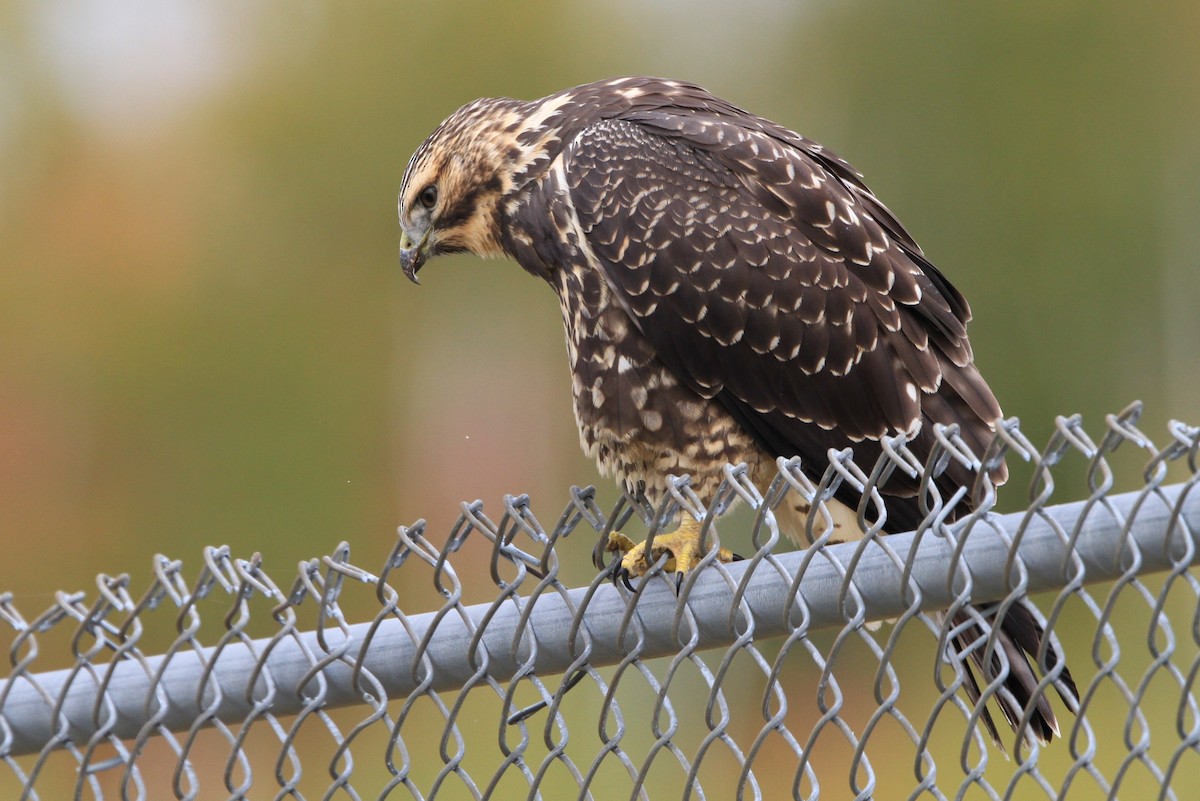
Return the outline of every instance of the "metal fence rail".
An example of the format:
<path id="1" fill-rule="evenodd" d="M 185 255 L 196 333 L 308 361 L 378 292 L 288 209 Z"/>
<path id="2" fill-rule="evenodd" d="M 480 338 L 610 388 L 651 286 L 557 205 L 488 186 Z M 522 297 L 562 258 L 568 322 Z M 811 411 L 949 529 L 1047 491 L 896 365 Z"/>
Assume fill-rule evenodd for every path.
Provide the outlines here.
<path id="1" fill-rule="evenodd" d="M 679 586 L 656 567 L 632 591 L 600 574 L 585 587 L 569 588 L 560 557 L 640 518 L 651 527 L 676 509 L 646 510 L 627 497 L 605 514 L 590 489 L 576 489 L 554 527 L 543 527 L 525 497 L 507 497 L 496 521 L 470 503 L 442 545 L 432 543 L 421 524 L 402 528 L 384 565 L 373 573 L 350 563 L 347 546 L 305 564 L 282 590 L 256 556 L 240 559 L 226 547 L 205 549 L 199 574 L 188 584 L 183 563 L 156 556 L 152 585 L 137 596 L 126 577 L 99 576 L 97 597 L 62 592 L 47 611 L 29 620 L 0 595 L 11 669 L 0 688 L 0 797 L 41 798 L 805 798 L 1194 798 L 1200 783 L 1200 584 L 1189 569 L 1200 557 L 1200 429 L 1173 422 L 1161 447 L 1137 428 L 1137 405 L 1110 419 L 1097 443 L 1076 418 L 1060 418 L 1050 443 L 1037 451 L 1011 420 L 979 459 L 949 430 L 941 431 L 939 452 L 922 466 L 897 438 L 877 465 L 857 465 L 835 452 L 818 483 L 788 460 L 764 498 L 736 466 L 706 508 L 681 479 L 669 502 L 707 521 L 709 539 L 733 544 L 747 559 L 693 571 Z M 998 748 L 980 723 L 980 707 L 1002 688 L 997 678 L 976 705 L 963 690 L 964 668 L 946 646 L 952 611 L 970 604 L 1007 604 L 1040 592 L 1036 606 L 1080 687 L 1078 705 L 1054 698 L 1063 736 L 1046 745 L 1013 734 Z M 933 477 L 951 460 L 987 461 L 1029 461 L 1032 476 L 1025 510 L 1001 515 L 985 481 L 948 499 L 929 493 L 928 516 L 917 532 L 883 537 L 870 522 L 882 501 L 874 488 L 896 469 Z M 821 505 L 844 481 L 861 491 L 862 541 L 817 540 L 805 551 L 781 547 L 771 508 L 793 492 Z M 1052 505 L 1062 462 L 1082 464 L 1086 497 Z M 1144 451 L 1137 476 L 1116 475 L 1118 447 Z M 975 510 L 952 524 L 945 521 L 969 491 Z M 1061 669 L 1046 665 L 1045 692 L 1061 684 Z M 1117 482 L 1131 478 L 1139 489 L 1116 493 Z M 469 603 L 484 585 L 492 601 Z"/>

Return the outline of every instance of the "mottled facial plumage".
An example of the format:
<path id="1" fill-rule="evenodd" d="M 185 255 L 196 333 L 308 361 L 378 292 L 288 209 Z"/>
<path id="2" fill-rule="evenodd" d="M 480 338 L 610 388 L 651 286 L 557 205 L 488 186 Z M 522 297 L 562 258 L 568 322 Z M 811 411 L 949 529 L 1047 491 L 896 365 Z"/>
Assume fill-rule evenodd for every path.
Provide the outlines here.
<path id="1" fill-rule="evenodd" d="M 443 253 L 469 252 L 482 257 L 501 256 L 500 222 L 497 218 L 501 198 L 512 189 L 512 171 L 515 158 L 519 155 L 510 126 L 516 118 L 508 108 L 522 105 L 508 99 L 481 99 L 461 108 L 434 131 L 411 159 L 402 184 L 398 202 L 400 223 L 410 249 L 418 249 L 416 269 L 429 257 Z"/>

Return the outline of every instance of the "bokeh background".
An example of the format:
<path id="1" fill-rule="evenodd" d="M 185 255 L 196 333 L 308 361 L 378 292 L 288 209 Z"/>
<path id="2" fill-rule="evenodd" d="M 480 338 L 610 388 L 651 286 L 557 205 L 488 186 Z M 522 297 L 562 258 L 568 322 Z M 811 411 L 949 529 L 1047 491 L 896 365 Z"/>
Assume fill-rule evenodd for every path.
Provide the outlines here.
<path id="1" fill-rule="evenodd" d="M 395 192 L 411 151 L 444 116 L 478 95 L 539 96 L 600 77 L 640 73 L 685 78 L 814 138 L 851 161 L 972 303 L 976 357 L 1006 408 L 1040 446 L 1058 414 L 1082 413 L 1091 431 L 1134 398 L 1146 401 L 1145 430 L 1162 439 L 1170 417 L 1197 422 L 1200 270 L 1200 5 L 1190 2 L 921 3 L 673 0 L 364 3 L 171 0 L 11 0 L 0 4 L 0 587 L 30 610 L 48 606 L 56 589 L 89 589 L 97 572 L 132 572 L 143 587 L 155 552 L 195 561 L 205 544 L 232 543 L 241 556 L 256 551 L 281 572 L 348 539 L 356 562 L 375 565 L 389 552 L 397 525 L 426 517 L 437 541 L 459 515 L 459 502 L 526 492 L 551 523 L 570 487 L 600 480 L 578 451 L 557 305 L 548 289 L 510 263 L 449 256 L 427 267 L 420 289 L 406 282 L 396 264 Z M 590 576 L 586 544 L 570 568 L 581 582 Z"/>

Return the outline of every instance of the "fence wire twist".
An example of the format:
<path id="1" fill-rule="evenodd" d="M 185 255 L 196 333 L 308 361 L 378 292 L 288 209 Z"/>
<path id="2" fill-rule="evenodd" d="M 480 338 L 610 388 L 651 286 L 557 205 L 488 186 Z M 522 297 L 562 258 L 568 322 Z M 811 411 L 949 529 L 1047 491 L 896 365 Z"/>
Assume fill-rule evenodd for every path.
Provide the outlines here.
<path id="1" fill-rule="evenodd" d="M 1011 419 L 1001 426 L 987 454 L 974 455 L 952 428 L 938 430 L 938 449 L 921 465 L 897 437 L 875 465 L 858 465 L 835 451 L 814 482 L 795 460 L 783 460 L 765 496 L 733 465 L 714 499 L 699 499 L 681 477 L 661 510 L 625 496 L 606 514 L 591 488 L 575 488 L 553 528 L 543 527 L 526 496 L 506 496 L 498 519 L 468 503 L 442 546 L 428 538 L 423 521 L 401 529 L 384 564 L 374 572 L 350 563 L 348 545 L 305 563 L 282 587 L 269 576 L 259 555 L 239 559 L 227 546 L 205 548 L 197 577 L 189 584 L 181 561 L 157 555 L 149 588 L 137 596 L 128 576 L 98 576 L 96 594 L 59 592 L 49 610 L 27 619 L 8 595 L 0 596 L 0 616 L 10 637 L 8 676 L 0 686 L 0 795 L 17 798 L 630 798 L 1193 798 L 1200 781 L 1200 720 L 1195 687 L 1200 664 L 1200 584 L 1192 573 L 1200 527 L 1200 430 L 1174 421 L 1161 447 L 1137 427 L 1139 405 L 1109 417 L 1097 443 L 1075 417 L 1058 419 L 1051 441 L 1039 452 Z M 983 687 L 979 704 L 964 691 L 966 655 L 949 648 L 955 611 L 985 605 L 1001 611 L 1039 592 L 1036 616 L 1065 656 L 1079 688 L 1079 703 L 1055 699 L 1062 736 L 1046 745 L 1014 734 L 997 748 L 981 725 L 982 708 L 1002 689 L 1002 676 Z M 678 585 L 657 563 L 632 591 L 601 574 L 577 589 L 564 580 L 567 537 L 597 542 L 639 520 L 653 532 L 680 509 L 704 522 L 708 541 L 736 546 L 747 558 L 727 565 L 710 557 Z M 814 521 L 844 482 L 860 492 L 860 542 L 836 542 L 823 534 L 804 550 L 782 549 L 772 509 L 797 494 L 813 504 Z M 1004 459 L 1032 464 L 1026 509 L 1000 515 L 987 482 L 941 498 L 931 482 L 952 459 L 983 468 Z M 883 537 L 875 521 L 883 502 L 877 488 L 895 469 L 923 478 L 926 518 L 916 532 Z M 1085 465 L 1086 498 L 1056 505 L 1056 470 L 1069 459 Z M 1137 491 L 1118 493 L 1115 451 L 1122 446 L 1144 452 Z M 1040 692 L 1062 687 L 1062 665 L 1048 664 L 1042 649 Z M 974 510 L 950 524 L 953 509 L 969 501 Z M 468 602 L 487 586 L 491 602 Z"/>

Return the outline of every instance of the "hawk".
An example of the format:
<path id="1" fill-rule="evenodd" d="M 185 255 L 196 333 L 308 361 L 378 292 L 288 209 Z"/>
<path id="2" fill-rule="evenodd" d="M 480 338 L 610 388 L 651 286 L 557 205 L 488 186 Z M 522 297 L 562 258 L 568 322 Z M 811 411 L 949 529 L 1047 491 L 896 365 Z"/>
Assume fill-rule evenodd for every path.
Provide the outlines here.
<path id="1" fill-rule="evenodd" d="M 533 101 L 487 98 L 468 103 L 445 120 L 412 155 L 399 190 L 400 264 L 411 281 L 431 256 L 456 252 L 510 258 L 555 290 L 564 322 L 576 417 L 583 447 L 604 472 L 656 505 L 671 476 L 687 474 L 700 498 L 712 498 L 727 463 L 747 463 L 756 482 L 765 487 L 775 474 L 777 458 L 797 456 L 819 476 L 830 449 L 850 448 L 858 464 L 872 465 L 881 454 L 881 438 L 904 433 L 914 454 L 923 461 L 934 445 L 933 423 L 957 424 L 964 441 L 983 454 L 1002 410 L 974 363 L 967 333 L 969 305 L 849 163 L 792 130 L 738 108 L 693 84 L 631 76 L 587 84 Z M 1037 688 L 1036 654 L 1046 633 L 1024 603 L 1011 606 L 1001 622 L 997 647 L 1007 654 L 1006 692 L 995 696 L 1014 731 L 1028 707 L 1032 734 L 1045 743 L 1059 730 L 1052 708 Z M 887 532 L 913 530 L 921 521 L 917 482 L 897 471 L 884 486 Z M 665 550 L 678 571 L 688 570 L 700 559 L 699 526 L 688 517 L 673 534 L 655 537 L 655 557 Z M 998 656 L 983 665 L 982 628 L 964 611 L 957 620 L 956 648 L 971 650 L 974 668 L 989 684 L 1003 668 Z M 953 461 L 937 482 L 945 495 L 976 480 L 974 470 Z M 780 525 L 802 533 L 807 507 L 780 509 Z M 620 570 L 637 575 L 645 570 L 646 555 L 638 546 L 623 556 Z M 1079 698 L 1070 675 L 1063 670 L 1059 693 Z M 967 670 L 967 690 L 978 701 L 978 679 Z M 853 507 L 858 500 L 846 486 L 840 499 Z M 1062 656 L 1051 646 L 1045 660 L 1057 666 Z M 984 723 L 998 742 L 996 727 L 985 708 Z M 988 478 L 1002 484 L 1007 474 L 1002 466 Z M 995 607 L 975 612 L 995 624 Z"/>

